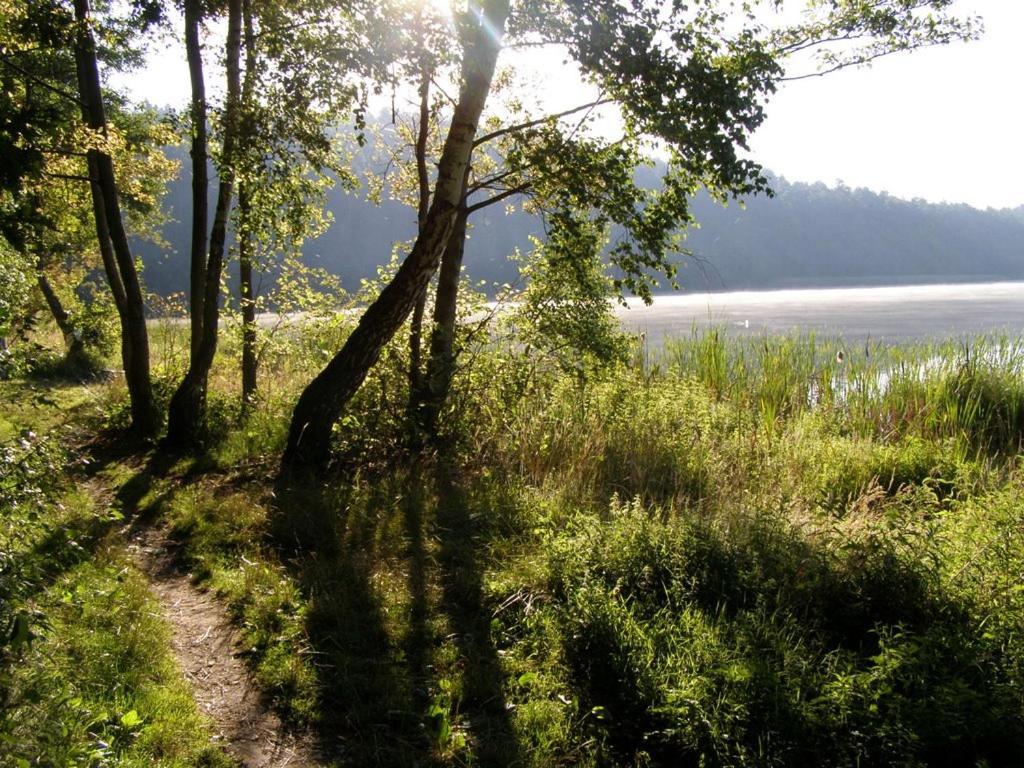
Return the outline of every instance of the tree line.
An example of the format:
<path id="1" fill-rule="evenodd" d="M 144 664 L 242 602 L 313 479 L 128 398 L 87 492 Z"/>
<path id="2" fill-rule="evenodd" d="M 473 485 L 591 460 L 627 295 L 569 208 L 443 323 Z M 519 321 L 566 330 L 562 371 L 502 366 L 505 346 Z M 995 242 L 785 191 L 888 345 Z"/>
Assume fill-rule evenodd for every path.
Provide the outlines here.
<path id="1" fill-rule="evenodd" d="M 689 203 L 700 226 L 687 231 L 683 245 L 690 254 L 673 254 L 682 290 L 701 291 L 967 281 L 1024 279 L 1024 209 L 982 210 L 963 204 L 938 204 L 838 185 L 794 182 L 769 174 L 774 197 L 756 196 L 723 207 L 701 191 Z M 387 195 L 376 201 L 368 200 L 364 188 L 331 187 L 326 194 L 323 208 L 331 217 L 322 234 L 305 241 L 300 250 L 304 265 L 334 274 L 348 292 L 356 292 L 363 281 L 375 279 L 382 254 L 414 236 L 416 213 L 395 196 Z M 514 255 L 531 251 L 531 239 L 543 236 L 543 219 L 518 207 L 480 211 L 466 241 L 465 272 L 472 283 L 480 283 L 489 297 L 500 295 L 501 286 L 518 282 L 523 265 Z M 163 206 L 169 219 L 159 229 L 161 243 L 139 238 L 136 242 L 148 289 L 164 297 L 188 291 L 188 213 L 191 199 L 188 180 L 180 176 L 169 182 Z M 171 158 L 187 157 L 181 146 L 166 150 Z M 662 169 L 658 161 L 650 171 L 655 185 Z M 231 264 L 233 280 L 238 264 Z"/>
<path id="2" fill-rule="evenodd" d="M 785 79 L 830 73 L 900 51 L 975 37 L 979 23 L 951 13 L 951 0 L 890 0 L 816 3 L 794 23 L 768 23 L 766 14 L 784 5 L 778 0 L 738 6 L 716 0 L 666 5 L 635 0 L 486 0 L 454 4 L 348 0 L 213 0 L 97 2 L 86 0 L 0 0 L 1 145 L 6 159 L 0 181 L 4 272 L 32 276 L 69 341 L 69 355 L 82 335 L 48 281 L 74 282 L 98 267 L 106 287 L 93 290 L 116 311 L 134 432 L 155 437 L 166 419 L 165 445 L 188 450 L 204 439 L 209 376 L 219 340 L 222 284 L 229 259 L 238 260 L 236 292 L 242 311 L 243 399 L 258 397 L 254 276 L 323 230 L 325 193 L 333 186 L 359 184 L 350 149 L 374 140 L 367 119 L 370 102 L 382 94 L 412 106 L 394 119 L 400 139 L 388 188 L 415 210 L 417 226 L 408 247 L 341 347 L 297 400 L 281 465 L 288 471 L 321 467 L 329 460 L 332 428 L 392 338 L 408 329 L 411 430 L 428 438 L 436 432 L 458 357 L 455 323 L 468 234 L 484 213 L 515 202 L 542 222 L 542 233 L 532 241 L 535 280 L 546 280 L 559 308 L 627 292 L 649 300 L 662 279 L 674 285 L 683 234 L 696 218 L 691 202 L 698 191 L 719 202 L 771 192 L 768 175 L 741 151 L 764 118 L 771 95 Z M 189 149 L 189 362 L 164 414 L 159 413 L 151 373 L 144 289 L 130 235 L 159 227 L 158 192 L 170 174 L 163 151 L 169 129 L 179 132 Z M 169 122 L 104 87 L 103 74 L 140 65 L 149 39 L 172 32 L 189 66 L 190 108 Z M 563 52 L 569 74 L 587 86 L 581 103 L 547 107 L 517 80 L 515 52 L 547 47 Z M 0 323 L 16 324 L 18 295 L 6 296 Z M 609 133 L 595 118 L 610 112 L 618 128 Z"/>

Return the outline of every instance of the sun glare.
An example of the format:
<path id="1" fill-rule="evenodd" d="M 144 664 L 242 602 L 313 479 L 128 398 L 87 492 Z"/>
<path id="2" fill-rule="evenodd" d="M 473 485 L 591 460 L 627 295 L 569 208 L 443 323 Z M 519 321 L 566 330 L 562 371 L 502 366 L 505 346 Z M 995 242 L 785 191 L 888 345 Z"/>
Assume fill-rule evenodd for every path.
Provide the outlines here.
<path id="1" fill-rule="evenodd" d="M 420 5 L 435 12 L 440 16 L 450 19 L 453 15 L 453 6 L 454 0 L 412 0 L 416 5 Z"/>

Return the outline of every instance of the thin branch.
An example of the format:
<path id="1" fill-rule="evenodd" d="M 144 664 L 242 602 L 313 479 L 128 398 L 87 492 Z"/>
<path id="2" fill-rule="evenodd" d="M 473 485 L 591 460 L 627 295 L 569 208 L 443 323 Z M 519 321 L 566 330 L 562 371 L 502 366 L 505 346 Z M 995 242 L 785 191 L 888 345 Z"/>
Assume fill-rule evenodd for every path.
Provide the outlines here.
<path id="1" fill-rule="evenodd" d="M 467 195 L 478 191 L 485 188 L 489 188 L 493 189 L 495 184 L 512 175 L 518 171 L 515 170 L 507 170 L 507 171 L 479 180 L 467 188 Z"/>
<path id="2" fill-rule="evenodd" d="M 880 52 L 871 55 L 854 61 L 841 62 L 827 69 L 801 75 L 780 78 L 778 82 L 792 82 L 825 76 L 832 73 L 849 67 L 865 65 L 875 60 L 895 53 L 902 52 L 903 49 L 897 51 L 893 50 Z"/>
<path id="3" fill-rule="evenodd" d="M 505 127 L 483 135 L 474 141 L 474 148 L 494 139 L 514 132 L 531 128 L 548 122 L 557 120 L 585 110 L 592 110 L 597 107 L 612 103 L 612 99 L 602 99 L 597 100 L 562 112 L 514 125 Z"/>
<path id="4" fill-rule="evenodd" d="M 528 41 L 523 41 L 503 45 L 503 50 L 512 50 L 532 48 L 539 48 L 551 46 L 567 46 L 572 41 L 567 38 L 563 40 L 550 40 Z"/>
<path id="5" fill-rule="evenodd" d="M 452 106 L 457 106 L 457 100 L 450 96 L 440 84 L 432 76 L 431 80 L 431 84 L 449 101 Z"/>
<path id="6" fill-rule="evenodd" d="M 78 96 L 72 93 L 50 83 L 11 61 L 8 56 L 0 55 L 0 64 L 12 69 L 33 82 L 52 92 L 80 106 L 83 105 Z"/>
<path id="7" fill-rule="evenodd" d="M 522 193 L 529 189 L 530 183 L 524 183 L 508 189 L 485 200 L 467 207 L 467 213 L 471 214 L 481 209 L 495 204 L 515 195 Z"/>

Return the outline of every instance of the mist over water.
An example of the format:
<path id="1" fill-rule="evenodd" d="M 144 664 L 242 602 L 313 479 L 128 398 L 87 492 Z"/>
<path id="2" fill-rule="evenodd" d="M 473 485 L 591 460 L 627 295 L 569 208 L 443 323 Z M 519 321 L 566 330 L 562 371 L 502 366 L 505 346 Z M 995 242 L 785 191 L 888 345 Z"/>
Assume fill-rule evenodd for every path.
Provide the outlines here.
<path id="1" fill-rule="evenodd" d="M 859 288 L 807 289 L 659 295 L 649 307 L 636 298 L 629 301 L 629 307 L 616 309 L 625 330 L 645 334 L 649 345 L 659 347 L 666 337 L 688 336 L 694 328 L 717 327 L 739 336 L 803 332 L 839 337 L 852 342 L 870 340 L 885 343 L 969 337 L 990 333 L 1024 334 L 1024 281 Z"/>

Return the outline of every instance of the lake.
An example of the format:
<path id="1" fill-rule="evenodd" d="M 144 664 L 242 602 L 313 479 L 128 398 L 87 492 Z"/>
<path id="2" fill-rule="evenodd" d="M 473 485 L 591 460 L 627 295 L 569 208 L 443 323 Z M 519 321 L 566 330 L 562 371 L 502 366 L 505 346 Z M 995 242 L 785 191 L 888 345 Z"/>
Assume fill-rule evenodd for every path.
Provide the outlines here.
<path id="1" fill-rule="evenodd" d="M 633 332 L 646 332 L 649 345 L 659 346 L 666 337 L 688 336 L 693 328 L 719 327 L 739 336 L 804 332 L 840 337 L 851 342 L 868 340 L 889 343 L 1001 333 L 1017 336 L 1024 334 L 1024 282 L 948 284 L 863 288 L 802 289 L 658 295 L 650 307 L 632 298 L 628 307 L 616 309 L 624 328 Z"/>

